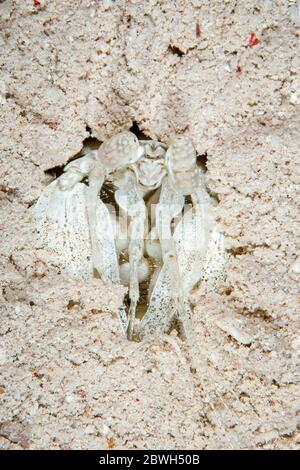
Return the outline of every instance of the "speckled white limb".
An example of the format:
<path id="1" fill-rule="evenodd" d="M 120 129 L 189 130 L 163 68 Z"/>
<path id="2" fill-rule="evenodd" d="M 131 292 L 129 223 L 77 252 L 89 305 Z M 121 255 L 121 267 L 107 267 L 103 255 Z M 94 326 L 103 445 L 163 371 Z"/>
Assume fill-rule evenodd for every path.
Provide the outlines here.
<path id="1" fill-rule="evenodd" d="M 67 165 L 64 174 L 45 188 L 34 208 L 37 229 L 43 243 L 58 254 L 58 260 L 62 271 L 71 276 L 86 279 L 92 276 L 92 267 L 89 231 L 86 209 L 87 186 L 80 181 L 87 176 L 89 170 L 94 164 L 93 155 L 88 155 L 78 160 Z"/>
<path id="2" fill-rule="evenodd" d="M 201 279 L 204 286 L 207 291 L 211 291 L 215 290 L 219 282 L 224 278 L 225 274 L 225 267 L 228 260 L 228 255 L 226 252 L 224 245 L 224 237 L 222 233 L 220 233 L 217 227 L 213 227 L 210 236 L 205 259 L 203 266 L 201 274 Z"/>
<path id="3" fill-rule="evenodd" d="M 139 191 L 135 175 L 129 170 L 125 176 L 123 186 L 116 191 L 115 196 L 116 201 L 120 208 L 128 214 L 129 222 L 129 241 L 128 250 L 130 270 L 129 277 L 129 295 L 130 303 L 128 319 L 128 324 L 127 333 L 129 338 L 131 340 L 133 331 L 137 304 L 139 299 L 139 268 L 143 259 L 144 245 L 144 239 L 146 216 L 146 207 L 143 198 L 143 196 Z"/>
<path id="4" fill-rule="evenodd" d="M 191 195 L 193 204 L 193 208 L 188 210 L 177 226 L 174 234 L 174 238 L 178 255 L 178 261 L 180 272 L 182 278 L 185 295 L 188 296 L 196 284 L 201 280 L 207 290 L 213 290 L 224 274 L 225 265 L 227 261 L 227 257 L 224 245 L 224 238 L 217 228 L 213 217 L 211 200 L 209 195 L 206 190 L 203 175 L 199 173 L 195 187 L 195 192 Z"/>
<path id="5" fill-rule="evenodd" d="M 202 273 L 211 232 L 213 225 L 211 206 L 210 199 L 205 189 L 203 182 L 199 179 L 196 191 L 192 196 L 192 200 L 193 204 L 192 208 L 188 209 L 176 227 L 174 235 L 180 273 L 182 279 L 185 296 L 189 296 L 192 289 L 201 278 Z"/>
<path id="6" fill-rule="evenodd" d="M 105 178 L 105 168 L 98 163 L 92 170 L 89 175 L 89 186 L 86 201 L 87 212 L 88 214 L 92 253 L 93 267 L 104 282 L 109 281 L 115 283 L 119 283 L 119 270 L 114 238 L 114 232 L 110 217 L 109 211 L 99 197 L 100 192 Z"/>
<path id="7" fill-rule="evenodd" d="M 179 317 L 182 318 L 185 314 L 185 303 L 183 287 L 178 262 L 176 245 L 172 235 L 172 230 L 171 226 L 173 221 L 182 211 L 184 204 L 184 197 L 181 195 L 176 193 L 170 183 L 168 178 L 165 178 L 163 182 L 159 203 L 156 209 L 156 224 L 162 252 L 163 263 L 173 281 L 171 285 L 173 293 L 173 296 Z"/>
<path id="8" fill-rule="evenodd" d="M 93 269 L 97 269 L 102 278 L 111 282 L 119 282 L 118 264 L 114 242 L 114 235 L 109 213 L 107 209 L 98 196 L 101 185 L 101 178 L 99 178 L 99 165 L 94 151 L 66 165 L 63 175 L 53 182 L 44 190 L 35 207 L 37 228 L 43 243 L 57 253 L 62 270 L 71 276 L 85 279 L 93 277 Z M 89 187 L 81 182 L 85 177 L 91 178 Z"/>
<path id="9" fill-rule="evenodd" d="M 140 326 L 140 332 L 142 336 L 164 332 L 168 332 L 176 320 L 180 325 L 181 333 L 187 336 L 188 325 L 191 313 L 188 301 L 185 297 L 182 280 L 180 273 L 177 256 L 176 245 L 172 235 L 172 223 L 182 210 L 184 203 L 184 197 L 176 193 L 170 184 L 167 177 L 163 182 L 159 203 L 156 209 L 156 228 L 160 242 L 161 251 L 162 251 L 163 264 L 154 286 L 150 299 L 149 306 Z"/>

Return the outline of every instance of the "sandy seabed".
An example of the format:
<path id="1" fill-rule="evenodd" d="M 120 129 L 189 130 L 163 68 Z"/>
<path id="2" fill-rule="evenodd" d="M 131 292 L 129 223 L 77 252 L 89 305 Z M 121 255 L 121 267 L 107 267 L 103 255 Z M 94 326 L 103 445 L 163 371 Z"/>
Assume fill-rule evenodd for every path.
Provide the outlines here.
<path id="1" fill-rule="evenodd" d="M 296 1 L 157 0 L 43 1 L 35 8 L 31 0 L 0 0 L 0 152 L 1 164 L 0 201 L 1 237 L 0 388 L 0 449 L 250 449 L 297 449 L 300 443 L 300 368 L 299 277 L 289 271 L 299 251 L 299 110 L 300 100 L 299 9 Z M 206 293 L 200 288 L 193 294 L 194 316 L 193 339 L 187 344 L 174 333 L 130 343 L 121 332 L 118 314 L 125 289 L 108 287 L 99 280 L 83 283 L 60 275 L 55 257 L 40 244 L 33 224 L 32 207 L 56 170 L 80 152 L 87 137 L 102 141 L 117 132 L 135 127 L 148 137 L 168 143 L 173 133 L 183 133 L 191 137 L 199 155 L 205 156 L 209 189 L 219 198 L 215 216 L 225 236 L 229 259 L 226 279 L 215 293 Z"/>

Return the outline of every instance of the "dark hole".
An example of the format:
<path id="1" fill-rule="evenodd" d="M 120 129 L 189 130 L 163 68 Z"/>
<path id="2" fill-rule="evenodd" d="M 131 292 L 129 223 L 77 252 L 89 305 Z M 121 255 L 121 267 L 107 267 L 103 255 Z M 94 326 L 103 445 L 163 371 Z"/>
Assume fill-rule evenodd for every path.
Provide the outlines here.
<path id="1" fill-rule="evenodd" d="M 231 55 L 236 56 L 238 54 L 237 50 L 233 51 L 229 50 L 231 51 L 228 50 L 226 50 L 223 52 L 227 55 Z"/>
<path id="2" fill-rule="evenodd" d="M 80 302 L 79 301 L 75 301 L 72 299 L 70 299 L 67 305 L 67 309 L 69 310 L 76 306 L 80 306 Z"/>
<path id="3" fill-rule="evenodd" d="M 101 143 L 97 138 L 91 137 L 87 137 L 83 142 L 83 146 L 81 150 L 78 155 L 74 157 L 69 160 L 69 161 L 73 160 L 77 157 L 81 156 L 87 153 L 92 150 L 96 150 L 100 147 Z"/>
<path id="4" fill-rule="evenodd" d="M 232 291 L 233 293 L 233 288 L 232 287 L 229 287 L 224 291 L 225 295 L 229 295 L 227 296 L 231 295 Z"/>
<path id="5" fill-rule="evenodd" d="M 101 143 L 97 138 L 91 137 L 87 137 L 89 138 L 84 139 L 82 149 L 76 154 L 70 158 L 68 160 L 66 164 L 79 158 L 83 156 L 93 150 L 97 150 L 100 147 Z"/>
<path id="6" fill-rule="evenodd" d="M 185 204 L 188 205 L 192 206 L 192 199 L 190 195 L 186 195 L 188 196 L 185 196 Z"/>
<path id="7" fill-rule="evenodd" d="M 87 124 L 86 126 L 86 130 L 91 136 L 92 134 L 92 130 L 91 129 Z"/>
<path id="8" fill-rule="evenodd" d="M 272 385 L 277 386 L 275 387 L 280 388 L 280 383 L 277 382 L 276 379 L 273 379 L 272 381 Z"/>
<path id="9" fill-rule="evenodd" d="M 136 121 L 134 121 L 132 126 L 129 131 L 136 135 L 136 137 L 140 140 L 151 140 L 150 137 L 143 133 L 143 131 L 141 131 Z"/>
<path id="10" fill-rule="evenodd" d="M 201 167 L 204 172 L 208 171 L 207 170 L 207 152 L 201 155 L 198 155 L 196 158 L 196 162 L 199 167 Z"/>
<path id="11" fill-rule="evenodd" d="M 175 318 L 168 332 L 169 336 L 174 330 L 176 331 L 179 338 L 183 340 L 187 339 L 184 331 L 183 324 L 179 318 Z"/>
<path id="12" fill-rule="evenodd" d="M 51 177 L 56 178 L 58 177 L 62 174 L 64 169 L 64 165 L 60 165 L 62 166 L 56 166 L 49 169 L 45 170 L 45 174 L 48 175 L 53 176 Z"/>
<path id="13" fill-rule="evenodd" d="M 168 47 L 168 49 L 171 53 L 180 57 L 184 55 L 184 52 L 178 47 L 170 44 Z"/>

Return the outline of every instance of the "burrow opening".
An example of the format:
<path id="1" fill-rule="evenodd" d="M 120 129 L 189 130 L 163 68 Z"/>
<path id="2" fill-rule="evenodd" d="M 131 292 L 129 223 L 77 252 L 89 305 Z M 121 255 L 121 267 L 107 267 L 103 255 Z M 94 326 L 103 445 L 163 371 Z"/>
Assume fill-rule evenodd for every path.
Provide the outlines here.
<path id="1" fill-rule="evenodd" d="M 150 291 L 150 287 L 151 281 L 160 267 L 154 260 L 145 255 L 146 260 L 149 264 L 149 276 L 139 284 L 140 296 L 136 311 L 136 318 L 141 320 L 145 314 L 149 305 Z M 58 178 L 64 171 L 65 166 L 70 162 L 82 157 L 90 151 L 98 149 L 102 143 L 96 138 L 92 137 L 92 129 L 86 125 L 86 131 L 90 134 L 83 142 L 81 150 L 69 159 L 66 164 L 53 167 L 46 170 L 45 174 L 49 175 L 54 179 Z M 103 185 L 100 194 L 101 200 L 106 204 L 110 205 L 114 212 L 117 219 L 121 216 L 119 207 L 116 203 L 114 195 L 116 189 L 112 181 L 106 181 Z M 135 120 L 129 130 L 136 135 L 139 140 L 151 140 L 151 138 L 142 131 Z M 207 170 L 207 153 L 197 155 L 197 164 L 205 173 Z M 179 337 L 183 336 L 182 326 L 178 320 L 174 320 L 169 332 L 176 330 Z M 128 252 L 126 250 L 119 252 L 119 261 L 120 265 L 124 263 L 128 262 Z M 128 312 L 130 303 L 128 294 L 124 298 L 124 303 Z M 145 199 L 146 204 L 152 198 L 155 191 L 149 193 Z M 191 197 L 187 196 L 185 201 L 187 205 L 192 205 Z M 150 220 L 148 220 L 147 232 L 151 230 Z M 96 278 L 102 277 L 96 272 L 94 272 Z M 133 338 L 135 340 L 140 340 L 136 334 Z M 173 227 L 173 232 L 176 224 L 174 222 Z M 84 183 L 88 184 L 87 179 Z"/>

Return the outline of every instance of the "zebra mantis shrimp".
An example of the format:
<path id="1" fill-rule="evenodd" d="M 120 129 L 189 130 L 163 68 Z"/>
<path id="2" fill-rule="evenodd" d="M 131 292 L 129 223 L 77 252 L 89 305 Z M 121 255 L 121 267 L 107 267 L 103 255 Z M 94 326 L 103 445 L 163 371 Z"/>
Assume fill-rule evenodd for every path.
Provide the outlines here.
<path id="1" fill-rule="evenodd" d="M 66 165 L 63 174 L 45 188 L 35 206 L 36 225 L 43 244 L 57 254 L 61 270 L 71 277 L 86 279 L 99 276 L 103 281 L 128 286 L 128 307 L 123 306 L 120 311 L 120 319 L 129 339 L 170 332 L 176 322 L 183 336 L 187 336 L 192 322 L 190 295 L 198 281 L 204 282 L 208 289 L 212 289 L 223 274 L 226 260 L 223 238 L 214 221 L 211 199 L 206 189 L 203 171 L 197 166 L 195 149 L 187 137 L 178 134 L 172 139 L 169 147 L 156 140 L 139 140 L 132 132 L 122 132 L 106 140 L 97 150 L 93 150 Z M 136 315 L 140 297 L 140 284 L 148 281 L 148 296 L 146 312 L 136 327 Z M 101 199 L 101 190 L 106 183 L 113 189 L 114 202 L 118 212 L 117 218 Z M 185 202 L 188 197 L 191 202 L 186 211 Z M 122 229 L 122 222 L 126 220 L 126 230 Z M 149 221 L 150 211 L 154 216 Z"/>

